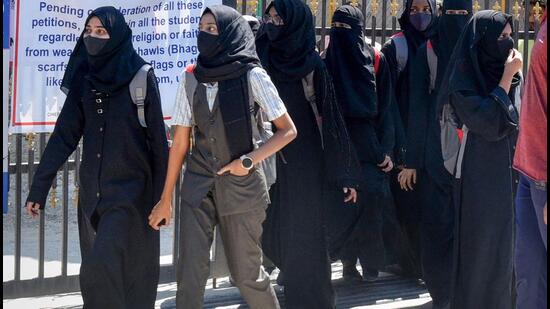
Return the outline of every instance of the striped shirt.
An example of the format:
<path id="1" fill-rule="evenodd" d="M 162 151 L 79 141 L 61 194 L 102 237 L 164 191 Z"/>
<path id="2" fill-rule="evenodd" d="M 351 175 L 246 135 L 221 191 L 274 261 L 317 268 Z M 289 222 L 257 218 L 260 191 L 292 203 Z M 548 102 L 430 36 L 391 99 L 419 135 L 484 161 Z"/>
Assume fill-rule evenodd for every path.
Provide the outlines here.
<path id="1" fill-rule="evenodd" d="M 248 72 L 248 79 L 254 100 L 260 107 L 269 121 L 273 121 L 287 113 L 287 109 L 280 98 L 277 90 L 266 71 L 262 68 L 256 67 Z M 176 97 L 173 124 L 191 128 L 194 125 L 193 120 L 193 111 L 189 103 L 185 88 L 185 71 L 180 80 Z M 205 84 L 208 104 L 211 112 L 218 92 L 218 82 Z"/>

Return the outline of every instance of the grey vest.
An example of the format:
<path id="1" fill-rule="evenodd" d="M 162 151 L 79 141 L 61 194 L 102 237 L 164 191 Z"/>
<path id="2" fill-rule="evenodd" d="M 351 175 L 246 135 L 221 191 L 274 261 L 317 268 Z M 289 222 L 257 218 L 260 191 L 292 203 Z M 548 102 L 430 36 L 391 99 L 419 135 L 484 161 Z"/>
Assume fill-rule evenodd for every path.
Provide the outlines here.
<path id="1" fill-rule="evenodd" d="M 217 96 L 212 111 L 209 110 L 206 94 L 206 86 L 198 83 L 192 96 L 191 106 L 193 111 L 194 119 L 193 137 L 194 145 L 188 156 L 186 169 L 182 186 L 182 199 L 190 207 L 200 207 L 201 201 L 205 198 L 209 191 L 213 192 L 216 205 L 219 215 L 230 215 L 254 210 L 258 207 L 266 207 L 268 200 L 267 186 L 261 171 L 255 168 L 246 176 L 240 177 L 232 175 L 217 176 L 217 171 L 232 161 L 225 133 L 225 129 Z"/>

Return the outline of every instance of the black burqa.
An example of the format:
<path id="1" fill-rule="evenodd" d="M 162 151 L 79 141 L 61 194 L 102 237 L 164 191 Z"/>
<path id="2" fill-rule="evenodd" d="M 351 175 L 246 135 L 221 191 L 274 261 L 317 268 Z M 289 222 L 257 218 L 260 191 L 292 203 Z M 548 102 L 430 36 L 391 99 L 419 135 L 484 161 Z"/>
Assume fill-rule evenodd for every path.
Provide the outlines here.
<path id="1" fill-rule="evenodd" d="M 412 25 L 410 19 L 410 11 L 414 0 L 406 0 L 404 4 L 404 10 L 399 19 L 400 26 L 407 43 L 408 61 L 402 72 L 399 73 L 396 46 L 393 39 L 386 42 L 382 50 L 390 68 L 392 85 L 394 90 L 394 103 L 390 106 L 394 124 L 395 134 L 394 160 L 396 167 L 392 172 L 390 183 L 398 219 L 406 236 L 406 240 L 398 250 L 400 263 L 406 274 L 416 278 L 421 278 L 420 251 L 420 231 L 419 227 L 420 213 L 420 195 L 417 188 L 423 184 L 417 183 L 415 191 L 404 191 L 400 187 L 397 177 L 400 171 L 399 166 L 403 166 L 407 149 L 406 148 L 410 91 L 410 82 L 415 76 L 411 69 L 411 63 L 414 58 L 419 47 L 434 35 L 434 30 L 437 23 L 437 9 L 435 0 L 425 0 L 431 6 L 432 19 L 426 30 L 421 32 Z M 386 218 L 384 225 L 391 225 Z M 388 213 L 385 217 L 390 218 Z"/>
<path id="2" fill-rule="evenodd" d="M 218 82 L 218 95 L 220 109 L 224 123 L 225 131 L 232 160 L 239 158 L 244 154 L 250 153 L 253 149 L 251 119 L 249 111 L 250 107 L 248 89 L 248 73 L 252 68 L 260 66 L 260 61 L 257 56 L 253 33 L 249 31 L 247 23 L 237 11 L 227 6 L 221 5 L 216 5 L 207 8 L 202 14 L 210 13 L 215 17 L 220 34 L 216 36 L 204 32 L 200 33 L 199 41 L 210 36 L 210 41 L 204 41 L 206 47 L 200 51 L 194 71 L 194 75 L 200 83 Z"/>
<path id="3" fill-rule="evenodd" d="M 463 29 L 471 17 L 472 5 L 472 0 L 445 0 L 443 4 L 443 15 L 439 18 L 435 34 L 429 42 L 421 46 L 411 64 L 411 69 L 416 77 L 411 79 L 407 144 L 405 163 L 408 167 L 417 169 L 418 177 L 422 177 L 422 185 L 419 189 L 421 210 L 421 260 L 424 280 L 432 297 L 434 304 L 441 306 L 449 302 L 450 294 L 452 260 L 453 244 L 454 210 L 452 200 L 452 175 L 444 168 L 441 145 L 441 132 L 437 110 L 437 95 L 440 87 L 453 50 Z M 435 54 L 437 58 L 437 72 L 431 72 L 428 60 L 428 53 Z M 467 15 L 448 15 L 446 10 L 465 10 L 471 13 Z M 436 75 L 435 88 L 431 89 L 431 74 Z"/>
<path id="4" fill-rule="evenodd" d="M 168 150 L 158 88 L 154 73 L 150 71 L 147 78 L 148 91 L 145 100 L 146 129 L 140 126 L 136 108 L 131 99 L 127 84 L 144 63 L 132 47 L 131 32 L 119 11 L 112 7 L 102 7 L 93 11 L 86 22 L 97 16 L 111 37 L 97 56 L 89 56 L 81 36 L 70 59 L 63 83 L 63 88 L 68 95 L 34 177 L 28 200 L 44 205 L 49 189 L 58 170 L 76 148 L 82 136 L 82 162 L 80 166 L 78 216 L 82 261 L 79 280 L 85 308 L 152 308 L 155 302 L 159 270 L 159 233 L 148 226 L 147 218 L 152 208 L 159 199 L 164 183 L 167 164 Z"/>
<path id="5" fill-rule="evenodd" d="M 481 11 L 469 22 L 461 36 L 449 63 L 438 100 L 439 107 L 449 102 L 456 111 L 459 122 L 464 124 L 468 129 L 463 159 L 455 190 L 456 216 L 455 243 L 456 251 L 451 308 L 467 308 L 471 309 L 492 308 L 510 309 L 515 307 L 513 299 L 513 284 L 514 194 L 516 187 L 516 176 L 511 168 L 513 158 L 518 126 L 521 83 L 521 78 L 517 75 L 508 95 L 498 84 L 504 71 L 504 66 L 508 53 L 499 51 L 498 39 L 506 25 L 512 23 L 512 16 L 494 11 Z"/>
<path id="6" fill-rule="evenodd" d="M 386 155 L 392 154 L 394 139 L 393 125 L 389 108 L 392 101 L 391 77 L 384 56 L 380 55 L 378 72 L 375 72 L 375 62 L 376 54 L 373 48 L 364 41 L 364 18 L 361 10 L 350 5 L 345 5 L 335 10 L 332 21 L 348 24 L 352 29 L 332 27 L 330 35 L 330 44 L 327 50 L 325 62 L 334 82 L 338 103 L 342 108 L 347 127 L 361 163 L 363 180 L 366 185 L 359 198 L 359 207 L 333 207 L 332 211 L 347 213 L 350 219 L 358 217 L 351 240 L 334 238 L 338 241 L 346 241 L 344 250 L 339 257 L 336 252 L 331 253 L 333 258 L 341 258 L 345 267 L 355 267 L 358 257 L 364 269 L 383 269 L 385 262 L 382 229 L 382 219 L 383 207 L 388 204 L 389 193 L 389 177 L 377 165 L 383 162 Z M 343 228 L 329 226 L 336 234 Z M 340 243 L 331 244 L 331 248 L 339 248 Z M 344 220 L 336 223 L 346 223 Z"/>
<path id="7" fill-rule="evenodd" d="M 277 163 L 277 182 L 271 189 L 271 205 L 268 210 L 262 242 L 265 254 L 285 273 L 286 308 L 334 308 L 334 292 L 331 285 L 331 268 L 329 259 L 325 215 L 326 204 L 335 201 L 343 207 L 355 207 L 351 205 L 343 205 L 344 194 L 342 187 L 358 187 L 359 169 L 347 131 L 336 101 L 332 83 L 325 66 L 315 49 L 315 38 L 312 15 L 307 5 L 299 0 L 277 0 L 272 3 L 284 22 L 277 40 L 270 41 L 266 32 L 270 24 L 263 24 L 258 34 L 258 52 L 263 65 L 271 77 L 297 128 L 298 138 L 282 150 L 285 161 L 279 157 Z M 306 98 L 302 79 L 307 79 L 311 72 L 315 99 L 312 106 Z M 316 119 L 313 109 L 320 111 Z M 336 221 L 340 218 L 329 218 Z"/>

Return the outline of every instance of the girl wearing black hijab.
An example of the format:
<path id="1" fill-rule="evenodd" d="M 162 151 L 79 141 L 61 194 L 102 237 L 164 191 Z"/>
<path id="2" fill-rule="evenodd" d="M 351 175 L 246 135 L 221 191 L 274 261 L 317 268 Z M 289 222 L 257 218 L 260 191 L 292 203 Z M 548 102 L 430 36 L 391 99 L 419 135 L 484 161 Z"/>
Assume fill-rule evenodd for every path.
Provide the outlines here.
<path id="1" fill-rule="evenodd" d="M 437 97 L 450 57 L 462 31 L 472 15 L 472 0 L 444 0 L 443 5 L 443 14 L 439 18 L 436 33 L 428 42 L 419 47 L 417 54 L 411 62 L 411 69 L 416 77 L 411 80 L 408 119 L 407 151 L 405 157 L 405 169 L 401 172 L 400 183 L 403 188 L 412 188 L 412 178 L 414 174 L 422 185 L 418 187 L 420 198 L 420 210 L 421 258 L 423 277 L 433 300 L 434 308 L 443 308 L 449 303 L 451 287 L 451 273 L 453 244 L 454 210 L 452 200 L 452 175 L 445 169 L 441 145 L 441 129 L 437 115 Z"/>
<path id="2" fill-rule="evenodd" d="M 235 10 L 227 6 L 217 5 L 206 8 L 201 18 L 198 45 L 199 54 L 196 66 L 188 68 L 178 90 L 174 122 L 177 126 L 170 154 L 167 178 L 161 200 L 152 213 L 150 219 L 151 227 L 163 220 L 169 221 L 171 216 L 171 201 L 173 190 L 185 159 L 186 167 L 181 194 L 182 198 L 180 240 L 176 277 L 178 284 L 176 303 L 177 308 L 196 309 L 203 308 L 204 289 L 209 276 L 210 252 L 215 226 L 219 229 L 232 279 L 251 309 L 277 309 L 279 305 L 268 276 L 261 267 L 262 253 L 260 242 L 268 199 L 267 185 L 263 171 L 256 166 L 293 140 L 296 135 L 296 130 L 276 89 L 257 57 L 253 33 L 246 20 Z M 251 102 L 257 104 L 278 130 L 275 134 L 259 147 L 255 147 L 256 137 L 253 127 L 258 125 L 255 117 L 251 117 Z"/>
<path id="3" fill-rule="evenodd" d="M 85 308 L 154 308 L 159 272 L 159 233 L 147 226 L 147 217 L 154 205 L 159 200 L 166 173 L 168 150 L 157 82 L 153 71 L 148 71 L 145 104 L 146 129 L 140 125 L 137 109 L 130 96 L 129 83 L 145 62 L 135 51 L 131 43 L 132 34 L 121 13 L 113 7 L 102 7 L 93 11 L 87 19 L 85 28 L 71 56 L 61 87 L 68 95 L 34 177 L 27 201 L 27 209 L 35 216 L 43 209 L 50 186 L 58 170 L 75 149 L 82 136 L 83 140 L 78 217 L 82 261 L 80 276 L 80 285 Z"/>
<path id="4" fill-rule="evenodd" d="M 393 98 L 390 73 L 385 58 L 364 40 L 364 17 L 360 9 L 350 5 L 344 5 L 336 10 L 332 19 L 333 23 L 330 35 L 330 44 L 326 53 L 325 63 L 334 83 L 337 101 L 341 108 L 350 135 L 362 167 L 363 179 L 366 185 L 359 198 L 359 207 L 340 208 L 332 209 L 335 213 L 346 211 L 352 219 L 359 218 L 355 226 L 351 239 L 338 239 L 346 244 L 341 256 L 344 267 L 343 276 L 350 279 L 374 279 L 385 265 L 382 229 L 382 212 L 391 197 L 388 173 L 393 167 L 391 156 L 393 151 L 395 134 L 389 109 Z M 358 257 L 362 265 L 363 277 L 357 272 L 356 265 Z"/>
<path id="5" fill-rule="evenodd" d="M 404 0 L 404 10 L 399 20 L 402 31 L 391 37 L 382 49 L 389 66 L 394 93 L 395 103 L 390 106 L 393 117 L 395 132 L 394 160 L 397 167 L 392 174 L 390 183 L 398 218 L 408 241 L 404 243 L 401 256 L 409 258 L 401 258 L 400 263 L 406 274 L 416 278 L 421 278 L 420 251 L 420 229 L 419 225 L 420 215 L 420 195 L 417 190 L 402 190 L 398 180 L 398 174 L 405 167 L 406 144 L 408 132 L 408 118 L 410 91 L 410 81 L 418 77 L 410 67 L 419 47 L 427 41 L 433 34 L 437 18 L 436 0 Z M 384 225 L 391 225 L 388 221 Z"/>
<path id="6" fill-rule="evenodd" d="M 258 34 L 257 45 L 262 64 L 270 75 L 296 125 L 299 135 L 295 141 L 283 150 L 277 161 L 277 182 L 271 189 L 272 203 L 268 210 L 263 239 L 264 252 L 284 274 L 286 308 L 334 308 L 334 294 L 331 284 L 331 271 L 326 234 L 326 205 L 338 204 L 342 207 L 354 207 L 341 203 L 355 201 L 360 178 L 358 163 L 334 94 L 333 85 L 325 65 L 315 50 L 315 38 L 313 20 L 309 7 L 301 0 L 276 0 L 268 6 L 266 20 Z M 338 216 L 329 220 L 340 220 Z"/>
<path id="7" fill-rule="evenodd" d="M 457 211 L 455 241 L 456 253 L 451 301 L 451 308 L 483 309 L 488 308 L 510 309 L 515 307 L 513 298 L 514 193 L 517 182 L 511 166 L 518 127 L 521 81 L 522 58 L 520 53 L 513 49 L 512 28 L 512 16 L 495 11 L 482 11 L 474 15 L 462 33 L 451 58 L 440 91 L 438 101 L 439 108 L 450 107 L 454 109 L 457 123 L 464 133 L 454 175 L 458 184 L 455 189 Z"/>

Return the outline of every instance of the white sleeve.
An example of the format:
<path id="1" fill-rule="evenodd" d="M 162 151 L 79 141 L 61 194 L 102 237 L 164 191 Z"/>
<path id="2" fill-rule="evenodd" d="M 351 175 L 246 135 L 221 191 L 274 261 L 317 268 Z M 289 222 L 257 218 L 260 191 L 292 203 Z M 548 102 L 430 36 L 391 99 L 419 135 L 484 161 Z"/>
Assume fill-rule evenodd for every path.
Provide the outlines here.
<path id="1" fill-rule="evenodd" d="M 249 72 L 249 80 L 254 100 L 259 104 L 269 121 L 272 121 L 279 118 L 288 112 L 287 111 L 286 107 L 281 99 L 275 86 L 266 71 L 262 68 L 256 67 Z"/>
<path id="2" fill-rule="evenodd" d="M 192 109 L 189 103 L 185 88 L 185 71 L 181 76 L 180 81 L 176 95 L 174 110 L 173 117 L 174 115 L 173 125 L 177 125 L 187 127 L 194 127 L 193 120 Z"/>

